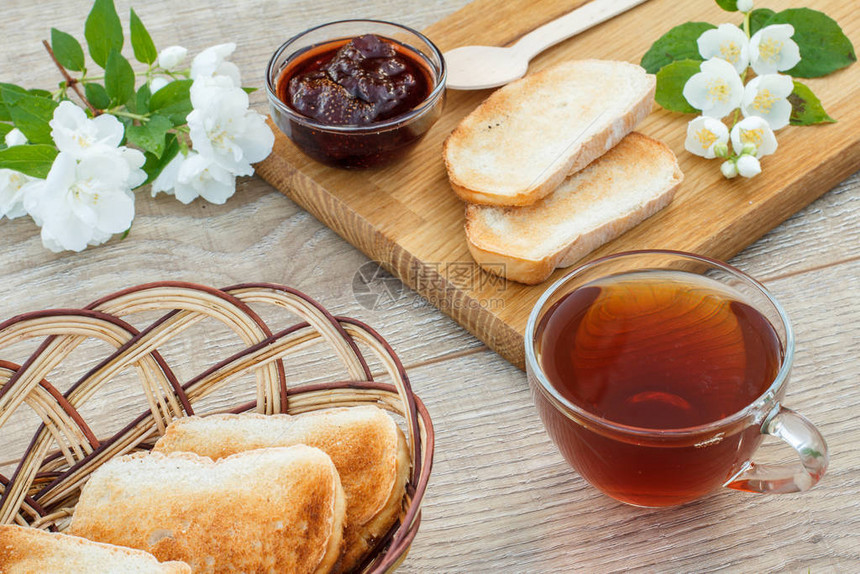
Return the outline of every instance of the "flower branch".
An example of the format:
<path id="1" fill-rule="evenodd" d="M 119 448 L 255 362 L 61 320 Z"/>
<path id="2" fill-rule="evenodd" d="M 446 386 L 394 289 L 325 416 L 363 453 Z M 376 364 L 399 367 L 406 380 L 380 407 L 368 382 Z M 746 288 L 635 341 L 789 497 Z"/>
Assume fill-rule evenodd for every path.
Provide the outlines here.
<path id="1" fill-rule="evenodd" d="M 761 172 L 760 158 L 774 153 L 778 148 L 775 133 L 789 125 L 800 126 L 834 122 L 810 88 L 794 78 L 821 77 L 856 62 L 854 48 L 837 23 L 821 12 L 804 8 L 787 10 L 777 13 L 767 9 L 754 9 L 752 0 L 716 0 L 717 5 L 730 12 L 740 12 L 744 15 L 740 25 L 726 23 L 716 26 L 702 22 L 691 22 L 675 27 L 660 38 L 642 58 L 642 67 L 657 76 L 656 100 L 665 110 L 702 114 L 688 124 L 685 150 L 707 159 L 722 158 L 721 171 L 726 178 L 753 177 Z M 747 82 L 751 70 L 755 76 Z"/>
<path id="2" fill-rule="evenodd" d="M 77 95 L 80 99 L 87 107 L 94 116 L 100 115 L 102 112 L 93 106 L 80 89 L 78 80 L 72 77 L 61 63 L 57 59 L 51 46 L 47 40 L 43 40 L 42 43 L 52 60 L 63 76 L 65 81 L 65 86 L 74 90 Z"/>
<path id="3" fill-rule="evenodd" d="M 197 54 L 188 66 L 186 48 L 174 45 L 158 51 L 140 19 L 130 10 L 129 33 L 134 59 L 147 70 L 137 72 L 123 54 L 124 32 L 112 0 L 95 0 L 84 28 L 90 58 L 105 74 L 89 76 L 83 46 L 72 36 L 53 28 L 45 48 L 64 78 L 64 84 L 57 93 L 0 83 L 0 134 L 5 142 L 0 146 L 0 215 L 11 219 L 28 214 L 41 229 L 42 245 L 54 251 L 77 251 L 106 242 L 115 235 L 127 236 L 134 217 L 135 189 L 151 183 L 151 194 L 166 193 L 186 204 L 199 197 L 214 203 L 224 203 L 236 191 L 236 178 L 254 174 L 253 164 L 269 155 L 275 138 L 261 115 L 249 109 L 248 91 L 242 87 L 239 68 L 228 59 L 236 47 L 232 42 L 211 47 Z M 80 98 L 83 108 L 66 98 L 69 88 Z"/>

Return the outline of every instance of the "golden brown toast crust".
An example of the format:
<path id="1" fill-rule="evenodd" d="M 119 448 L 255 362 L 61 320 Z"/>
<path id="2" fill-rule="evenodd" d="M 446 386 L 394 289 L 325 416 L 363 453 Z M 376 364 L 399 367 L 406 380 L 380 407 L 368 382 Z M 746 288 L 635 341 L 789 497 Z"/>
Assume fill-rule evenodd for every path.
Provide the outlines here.
<path id="1" fill-rule="evenodd" d="M 152 454 L 139 453 L 111 460 L 93 474 L 83 490 L 68 531 L 91 539 L 147 550 L 161 560 L 183 560 L 191 565 L 195 573 L 292 571 L 305 574 L 330 572 L 340 558 L 345 501 L 337 472 L 328 456 L 317 449 L 301 445 L 266 449 L 237 454 L 216 462 L 192 453 Z"/>
<path id="2" fill-rule="evenodd" d="M 611 150 L 565 182 L 555 193 L 564 195 L 564 201 L 555 202 L 556 197 L 550 195 L 532 206 L 504 208 L 467 205 L 465 226 L 468 245 L 473 258 L 488 271 L 496 273 L 502 267 L 505 278 L 527 284 L 537 284 L 547 279 L 556 268 L 571 265 L 601 245 L 615 238 L 666 206 L 672 199 L 683 178 L 675 156 L 665 144 L 634 131 Z M 536 242 L 564 225 L 575 212 L 587 213 L 597 200 L 605 207 L 612 198 L 613 190 L 630 190 L 644 180 L 652 181 L 657 171 L 663 175 L 665 180 L 656 182 L 660 187 L 647 192 L 636 207 L 615 213 L 609 218 L 597 216 L 597 224 L 568 232 L 564 242 L 551 248 L 543 248 Z M 487 224 L 494 216 L 497 221 L 496 225 Z"/>
<path id="3" fill-rule="evenodd" d="M 143 574 L 191 574 L 191 569 L 187 564 L 179 562 L 159 563 L 153 555 L 138 550 L 94 542 L 79 537 L 13 525 L 0 525 L 0 574 L 56 574 L 68 572 L 85 572 L 89 574 L 105 574 L 119 572 L 133 572 Z"/>
<path id="4" fill-rule="evenodd" d="M 187 451 L 217 459 L 247 450 L 272 446 L 287 446 L 300 443 L 321 449 L 330 456 L 339 473 L 347 501 L 347 510 L 343 562 L 343 569 L 349 570 L 358 564 L 377 539 L 388 530 L 400 514 L 410 463 L 405 437 L 392 418 L 375 406 L 327 409 L 298 415 L 262 415 L 249 413 L 240 415 L 214 415 L 207 417 L 191 417 L 180 419 L 171 424 L 154 448 L 155 452 Z"/>
<path id="5" fill-rule="evenodd" d="M 564 62 L 525 77 L 496 91 L 462 121 L 451 133 L 443 145 L 443 156 L 452 189 L 465 201 L 476 204 L 510 206 L 530 205 L 551 192 L 570 174 L 583 168 L 616 144 L 650 113 L 656 84 L 654 78 L 638 66 L 624 62 L 593 60 Z"/>

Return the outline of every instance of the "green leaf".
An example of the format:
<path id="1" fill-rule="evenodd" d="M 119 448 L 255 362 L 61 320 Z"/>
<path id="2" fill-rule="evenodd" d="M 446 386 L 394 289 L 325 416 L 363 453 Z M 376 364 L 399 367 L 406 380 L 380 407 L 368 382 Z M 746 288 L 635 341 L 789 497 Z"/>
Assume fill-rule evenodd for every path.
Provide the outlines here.
<path id="1" fill-rule="evenodd" d="M 86 99 L 95 107 L 102 110 L 107 109 L 110 105 L 110 99 L 105 88 L 101 84 L 93 83 L 86 83 L 84 86 Z"/>
<path id="2" fill-rule="evenodd" d="M 797 81 L 794 81 L 794 88 L 788 99 L 792 106 L 792 110 L 790 118 L 791 125 L 811 125 L 821 123 L 835 123 L 835 120 L 827 114 L 818 98 L 809 87 Z"/>
<path id="3" fill-rule="evenodd" d="M 2 141 L 9 132 L 11 132 L 14 127 L 12 124 L 4 123 L 0 123 L 0 145 L 4 145 L 4 142 Z"/>
<path id="4" fill-rule="evenodd" d="M 731 12 L 738 11 L 737 0 L 716 0 L 716 4 L 720 6 L 724 10 Z"/>
<path id="5" fill-rule="evenodd" d="M 193 82 L 189 79 L 187 80 L 179 80 L 171 82 L 153 94 L 150 100 L 150 111 L 155 112 L 170 117 L 171 121 L 177 126 L 185 123 L 185 117 L 192 111 L 192 107 L 190 99 L 190 88 Z"/>
<path id="6" fill-rule="evenodd" d="M 851 64 L 857 60 L 853 45 L 833 19 L 821 12 L 806 8 L 795 8 L 777 13 L 767 21 L 766 25 L 783 24 L 791 24 L 795 29 L 792 39 L 797 43 L 800 50 L 801 60 L 797 65 L 786 73 L 794 77 L 810 78 L 821 77 Z"/>
<path id="7" fill-rule="evenodd" d="M 85 25 L 85 35 L 92 60 L 105 69 L 111 50 L 121 52 L 124 40 L 121 22 L 115 8 L 113 0 L 96 0 L 87 18 Z"/>
<path id="8" fill-rule="evenodd" d="M 167 136 L 164 150 L 160 158 L 151 153 L 145 153 L 145 162 L 142 168 L 148 176 L 143 185 L 149 184 L 160 175 L 164 168 L 177 156 L 180 151 L 180 146 L 176 138 L 175 134 L 169 133 Z"/>
<path id="9" fill-rule="evenodd" d="M 116 105 L 120 105 L 124 104 L 135 95 L 135 73 L 128 60 L 117 51 L 113 50 L 109 54 L 105 70 L 105 89 L 112 103 Z"/>
<path id="10" fill-rule="evenodd" d="M 58 153 L 57 147 L 50 145 L 21 145 L 0 150 L 0 168 L 10 169 L 34 177 L 42 179 L 46 178 Z"/>
<path id="11" fill-rule="evenodd" d="M 58 104 L 51 99 L 29 95 L 19 96 L 12 104 L 7 103 L 6 107 L 15 125 L 27 138 L 32 144 L 53 144 L 49 123 Z M 5 90 L 0 89 L 5 95 Z"/>
<path id="12" fill-rule="evenodd" d="M 697 109 L 692 107 L 683 96 L 683 89 L 689 78 L 700 71 L 701 62 L 696 60 L 679 60 L 671 63 L 660 69 L 656 76 L 657 81 L 655 99 L 659 105 L 668 110 L 686 113 L 698 113 Z"/>
<path id="13" fill-rule="evenodd" d="M 21 98 L 29 94 L 27 90 L 17 85 L 5 83 L 0 83 L 0 102 L 7 104 L 13 104 Z"/>
<path id="14" fill-rule="evenodd" d="M 14 103 L 18 98 L 29 93 L 25 89 L 13 84 L 4 83 L 0 83 L 0 121 L 10 122 L 12 119 L 8 109 L 7 104 Z"/>
<path id="15" fill-rule="evenodd" d="M 130 14 L 130 38 L 135 58 L 139 62 L 147 64 L 151 64 L 155 62 L 158 54 L 150 35 L 132 8 Z"/>
<path id="16" fill-rule="evenodd" d="M 14 103 L 23 97 L 30 96 L 48 99 L 52 99 L 53 95 L 49 91 L 41 89 L 34 89 L 28 90 L 14 84 L 0 83 L 0 101 L 5 101 L 7 103 Z"/>
<path id="17" fill-rule="evenodd" d="M 663 67 L 672 62 L 680 60 L 703 60 L 698 50 L 697 39 L 706 30 L 717 28 L 713 25 L 705 22 L 689 22 L 673 28 L 655 42 L 642 58 L 641 65 L 648 73 L 655 74 Z"/>
<path id="18" fill-rule="evenodd" d="M 145 83 L 138 89 L 134 103 L 135 113 L 142 114 L 148 114 L 150 110 L 150 105 L 151 93 L 149 84 Z"/>
<path id="19" fill-rule="evenodd" d="M 134 125 L 129 127 L 126 131 L 127 141 L 144 151 L 152 154 L 160 159 L 165 149 L 166 143 L 165 141 L 168 131 L 173 128 L 173 124 L 168 117 L 159 115 L 154 115 L 146 122 L 140 125 Z"/>
<path id="20" fill-rule="evenodd" d="M 766 8 L 754 9 L 750 14 L 750 35 L 754 34 L 759 30 L 764 27 L 770 18 L 772 18 L 775 13 L 774 11 Z"/>
<path id="21" fill-rule="evenodd" d="M 257 91 L 259 89 L 256 87 L 242 87 L 242 90 L 246 92 L 247 94 L 251 94 Z"/>
<path id="22" fill-rule="evenodd" d="M 52 49 L 57 60 L 62 66 L 69 70 L 80 72 L 84 70 L 85 66 L 85 60 L 83 50 L 79 42 L 72 36 L 55 28 L 51 28 L 51 43 Z"/>
<path id="23" fill-rule="evenodd" d="M 26 98 L 34 100 L 43 99 L 43 100 L 52 101 L 52 96 L 50 92 L 43 90 L 27 90 L 17 85 L 5 83 L 0 83 L 0 122 L 10 122 L 14 119 L 11 112 L 11 108 Z M 48 120 L 52 117 L 53 109 L 57 104 L 44 104 L 51 107 Z"/>
<path id="24" fill-rule="evenodd" d="M 126 141 L 126 133 L 129 128 L 134 126 L 134 120 L 124 115 L 119 116 L 114 116 L 123 126 L 123 139 L 120 145 L 125 145 Z"/>

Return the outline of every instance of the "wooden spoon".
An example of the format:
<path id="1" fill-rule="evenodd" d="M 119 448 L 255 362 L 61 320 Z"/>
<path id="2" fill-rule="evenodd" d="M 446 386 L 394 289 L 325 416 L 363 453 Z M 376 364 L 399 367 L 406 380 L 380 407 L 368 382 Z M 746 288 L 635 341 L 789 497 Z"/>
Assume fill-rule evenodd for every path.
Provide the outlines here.
<path id="1" fill-rule="evenodd" d="M 530 60 L 544 50 L 560 42 L 626 11 L 647 0 L 593 0 L 583 6 L 538 28 L 524 36 L 512 46 L 506 47 L 482 46 L 464 46 L 444 53 L 447 69 L 447 88 L 465 90 L 492 88 L 506 84 L 525 75 Z"/>

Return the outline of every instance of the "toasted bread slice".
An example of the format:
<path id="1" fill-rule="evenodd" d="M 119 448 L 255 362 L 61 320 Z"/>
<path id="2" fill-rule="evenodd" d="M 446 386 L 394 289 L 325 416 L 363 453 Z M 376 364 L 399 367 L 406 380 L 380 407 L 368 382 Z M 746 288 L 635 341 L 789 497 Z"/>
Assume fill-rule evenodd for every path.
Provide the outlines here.
<path id="1" fill-rule="evenodd" d="M 508 279 L 529 284 L 542 283 L 556 268 L 569 266 L 596 248 L 620 235 L 667 205 L 683 179 L 683 175 L 671 150 L 661 142 L 635 132 L 622 140 L 618 145 L 584 169 L 567 179 L 556 191 L 532 206 L 516 208 L 505 208 L 470 205 L 466 208 L 466 232 L 469 248 L 475 260 L 491 272 L 502 272 Z"/>
<path id="2" fill-rule="evenodd" d="M 144 551 L 95 542 L 79 537 L 13 525 L 0 525 L 0 574 L 66 574 L 72 572 L 92 574 L 191 574 L 191 567 L 182 562 L 159 562 L 154 556 Z"/>
<path id="3" fill-rule="evenodd" d="M 530 205 L 552 191 L 570 174 L 583 168 L 615 145 L 650 113 L 656 84 L 655 78 L 639 66 L 625 62 L 596 60 L 564 62 L 514 82 L 496 91 L 457 126 L 444 143 L 444 158 L 451 186 L 462 199 L 470 203 L 509 206 Z"/>
<path id="4" fill-rule="evenodd" d="M 248 572 L 274 572 L 319 573 L 331 571 L 337 564 L 341 550 L 345 500 L 337 472 L 329 457 L 317 449 L 298 444 L 292 447 L 263 449 L 234 455 L 216 462 L 192 453 L 142 453 L 114 458 L 95 471 L 83 489 L 69 528 L 70 533 L 94 540 L 146 550 L 161 560 L 181 560 L 188 563 L 195 573 Z"/>
<path id="5" fill-rule="evenodd" d="M 217 459 L 245 450 L 302 443 L 321 449 L 330 456 L 339 473 L 347 501 L 347 511 L 342 568 L 347 571 L 358 565 L 377 539 L 385 533 L 400 515 L 410 463 L 405 437 L 390 416 L 376 406 L 327 409 L 293 416 L 248 414 L 182 418 L 173 422 L 153 450 L 159 452 L 187 451 Z"/>

